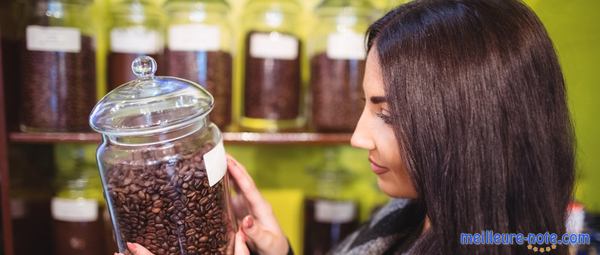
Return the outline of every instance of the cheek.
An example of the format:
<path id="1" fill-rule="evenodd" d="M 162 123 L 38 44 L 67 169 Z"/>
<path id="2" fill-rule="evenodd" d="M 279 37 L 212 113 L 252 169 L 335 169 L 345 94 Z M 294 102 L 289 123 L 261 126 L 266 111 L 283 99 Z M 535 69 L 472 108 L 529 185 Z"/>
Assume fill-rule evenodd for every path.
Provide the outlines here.
<path id="1" fill-rule="evenodd" d="M 403 168 L 395 169 L 393 171 L 395 183 L 397 184 L 393 191 L 393 196 L 396 197 L 409 198 L 413 199 L 419 197 L 415 189 L 409 174 L 404 166 Z"/>
<path id="2" fill-rule="evenodd" d="M 391 170 L 389 174 L 385 176 L 383 176 L 378 180 L 380 188 L 389 196 L 403 198 L 416 198 L 417 196 L 414 186 L 406 168 L 406 165 L 404 161 L 401 157 L 400 150 L 396 138 L 392 129 L 388 125 L 387 129 L 380 129 L 383 131 L 378 133 L 378 141 L 381 141 L 377 147 L 379 152 L 387 167 Z"/>

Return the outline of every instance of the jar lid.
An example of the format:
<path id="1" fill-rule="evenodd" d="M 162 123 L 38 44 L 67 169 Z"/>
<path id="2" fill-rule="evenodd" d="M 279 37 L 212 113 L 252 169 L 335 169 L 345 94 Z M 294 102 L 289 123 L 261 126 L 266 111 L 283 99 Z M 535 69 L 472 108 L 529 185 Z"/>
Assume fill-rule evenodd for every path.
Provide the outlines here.
<path id="1" fill-rule="evenodd" d="M 147 135 L 164 132 L 169 130 L 187 126 L 203 120 L 213 108 L 214 98 L 209 92 L 196 83 L 175 77 L 161 76 L 154 76 L 157 69 L 156 61 L 152 57 L 144 56 L 134 60 L 132 64 L 132 70 L 138 79 L 126 83 L 115 89 L 109 93 L 97 103 L 89 117 L 90 126 L 96 131 L 106 135 L 116 136 Z"/>

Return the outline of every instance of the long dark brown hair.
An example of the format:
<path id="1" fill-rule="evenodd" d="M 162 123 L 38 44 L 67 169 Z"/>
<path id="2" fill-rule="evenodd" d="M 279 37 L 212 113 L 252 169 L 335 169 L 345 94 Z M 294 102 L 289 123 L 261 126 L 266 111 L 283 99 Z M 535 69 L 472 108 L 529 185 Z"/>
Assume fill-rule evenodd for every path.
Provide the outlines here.
<path id="1" fill-rule="evenodd" d="M 416 240 L 412 250 L 417 254 L 529 254 L 526 245 L 511 245 L 465 246 L 460 244 L 460 233 L 479 233 L 484 230 L 492 230 L 498 233 L 564 233 L 567 203 L 571 200 L 574 177 L 574 137 L 567 105 L 564 81 L 553 45 L 541 22 L 525 4 L 515 0 L 418 0 L 396 8 L 372 25 L 367 33 L 369 50 L 376 50 L 382 71 L 395 132 L 410 175 L 419 196 L 418 201 L 431 221 L 431 227 Z M 550 254 L 567 254 L 566 246 L 559 246 Z"/>

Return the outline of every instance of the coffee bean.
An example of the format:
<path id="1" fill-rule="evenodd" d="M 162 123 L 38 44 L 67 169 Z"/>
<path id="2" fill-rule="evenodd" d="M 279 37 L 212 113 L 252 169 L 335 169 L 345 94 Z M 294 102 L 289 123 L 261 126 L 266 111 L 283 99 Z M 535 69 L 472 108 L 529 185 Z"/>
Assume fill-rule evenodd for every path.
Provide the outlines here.
<path id="1" fill-rule="evenodd" d="M 190 142 L 182 143 L 170 152 L 182 154 L 166 157 L 164 153 L 156 151 L 139 153 L 129 160 L 106 166 L 106 182 L 110 201 L 113 206 L 115 221 L 121 236 L 120 242 L 137 242 L 144 245 L 152 252 L 158 255 L 165 254 L 200 254 L 211 253 L 226 254 L 231 251 L 232 243 L 231 235 L 219 234 L 224 231 L 235 232 L 233 224 L 229 217 L 227 206 L 228 187 L 224 179 L 210 187 L 202 157 L 210 150 L 212 145 L 204 147 L 200 150 L 192 153 L 186 153 L 185 147 L 189 147 Z M 139 167 L 150 161 L 150 165 Z"/>
<path id="2" fill-rule="evenodd" d="M 222 51 L 201 51 L 197 52 L 191 51 L 176 51 L 166 50 L 167 62 L 167 71 L 168 75 L 186 79 L 196 82 L 205 87 L 214 97 L 214 107 L 209 116 L 210 120 L 222 129 L 229 125 L 232 119 L 231 115 L 232 81 L 232 57 L 230 53 Z M 189 164 L 183 167 L 191 167 Z"/>
<path id="3" fill-rule="evenodd" d="M 300 52 L 301 44 L 298 45 L 298 57 L 293 60 L 269 58 L 259 58 L 251 56 L 251 37 L 262 32 L 250 32 L 246 38 L 244 105 L 244 116 L 254 118 L 260 118 L 276 120 L 294 119 L 299 116 L 300 104 L 301 77 L 300 72 Z"/>
<path id="4" fill-rule="evenodd" d="M 311 57 L 311 74 L 310 83 L 312 94 L 312 109 L 313 125 L 317 131 L 328 132 L 349 132 L 353 131 L 360 116 L 364 103 L 360 102 L 363 95 L 362 83 L 365 64 L 365 60 L 351 59 L 333 59 L 328 57 L 326 53 L 321 53 Z"/>
<path id="5" fill-rule="evenodd" d="M 31 131 L 76 131 L 80 132 L 89 130 L 88 117 L 96 101 L 96 69 L 95 64 L 96 54 L 92 37 L 86 36 L 81 36 L 80 52 L 53 52 L 22 49 L 22 74 L 20 115 L 22 128 Z M 49 25 L 50 21 L 46 17 L 42 23 Z M 17 86 L 17 84 L 6 84 L 12 86 Z"/>

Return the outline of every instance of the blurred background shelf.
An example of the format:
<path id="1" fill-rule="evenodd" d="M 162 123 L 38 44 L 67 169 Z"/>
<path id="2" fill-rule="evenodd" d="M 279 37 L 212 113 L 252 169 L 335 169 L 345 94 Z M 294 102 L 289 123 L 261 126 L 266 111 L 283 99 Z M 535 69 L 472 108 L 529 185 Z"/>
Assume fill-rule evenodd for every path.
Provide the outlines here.
<path id="1" fill-rule="evenodd" d="M 229 144 L 287 144 L 324 145 L 349 144 L 351 136 L 349 133 L 309 133 L 305 132 L 299 133 L 264 133 L 242 132 L 225 132 L 224 135 L 225 142 Z M 101 139 L 100 135 L 95 133 L 33 133 L 11 132 L 9 135 L 9 141 L 17 143 L 98 143 Z"/>

